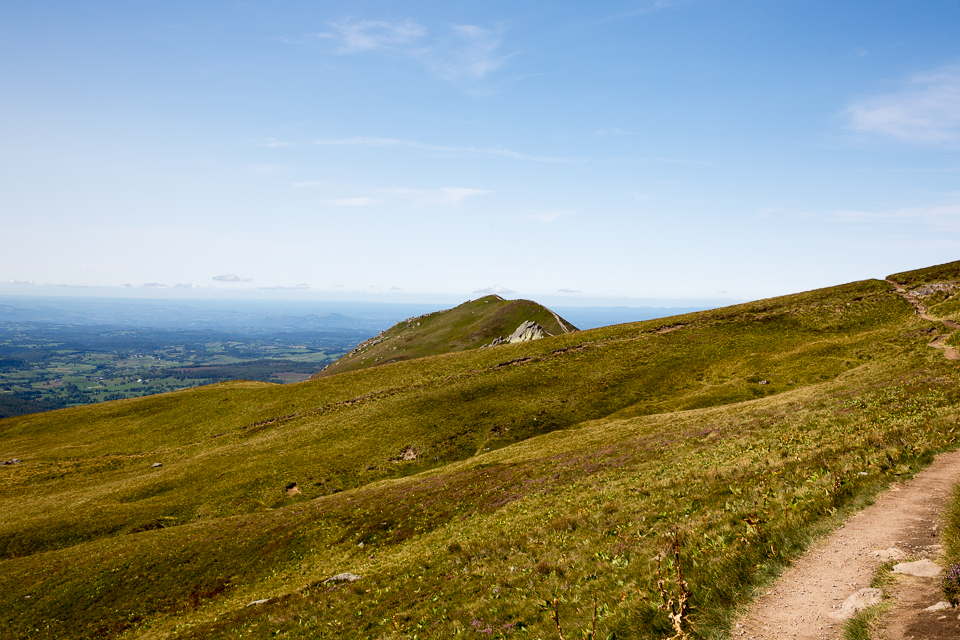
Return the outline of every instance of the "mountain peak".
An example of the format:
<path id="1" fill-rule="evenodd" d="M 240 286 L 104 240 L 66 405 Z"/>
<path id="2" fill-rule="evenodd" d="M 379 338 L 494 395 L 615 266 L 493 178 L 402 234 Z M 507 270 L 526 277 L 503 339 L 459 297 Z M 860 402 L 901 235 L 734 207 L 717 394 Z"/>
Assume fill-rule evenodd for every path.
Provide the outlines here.
<path id="1" fill-rule="evenodd" d="M 507 300 L 496 294 L 491 294 L 464 303 L 456 307 L 406 319 L 374 337 L 367 340 L 314 376 L 318 378 L 344 372 L 428 356 L 538 339 L 578 331 L 575 327 L 548 308 L 529 300 Z"/>

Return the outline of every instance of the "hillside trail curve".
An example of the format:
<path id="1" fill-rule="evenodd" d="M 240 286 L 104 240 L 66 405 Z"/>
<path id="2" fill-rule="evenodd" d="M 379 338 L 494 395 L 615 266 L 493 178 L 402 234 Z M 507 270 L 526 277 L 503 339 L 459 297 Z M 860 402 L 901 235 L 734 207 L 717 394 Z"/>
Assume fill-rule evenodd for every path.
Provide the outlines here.
<path id="1" fill-rule="evenodd" d="M 925 320 L 938 323 L 952 329 L 960 329 L 960 324 L 949 320 L 929 315 L 925 306 L 917 297 L 904 289 L 900 283 L 890 279 L 885 280 L 895 287 L 896 293 L 902 297 L 913 306 L 917 316 Z M 960 352 L 956 349 L 946 344 L 943 336 L 937 335 L 928 345 L 930 347 L 943 350 L 945 358 L 952 360 L 960 360 Z"/>
<path id="2" fill-rule="evenodd" d="M 879 496 L 874 504 L 853 516 L 791 565 L 768 591 L 755 600 L 749 611 L 736 622 L 731 636 L 748 640 L 798 639 L 833 639 L 842 637 L 843 620 L 831 616 L 848 597 L 860 589 L 868 587 L 881 564 L 893 556 L 935 559 L 941 551 L 939 519 L 954 485 L 960 478 L 960 450 L 939 455 L 928 468 L 905 482 L 896 484 Z M 936 603 L 936 599 L 915 603 L 915 616 L 922 616 L 922 609 Z"/>
<path id="3" fill-rule="evenodd" d="M 894 484 L 870 506 L 850 518 L 791 565 L 768 591 L 755 600 L 747 612 L 736 623 L 731 636 L 751 640 L 788 638 L 800 640 L 842 638 L 844 620 L 833 616 L 848 597 L 860 589 L 868 587 L 878 568 L 891 557 L 936 558 L 942 550 L 939 540 L 940 526 L 939 518 L 954 486 L 960 479 L 960 450 L 939 455 L 930 466 L 906 482 Z M 901 296 L 913 306 L 918 317 L 955 329 L 960 329 L 957 323 L 929 315 L 921 301 L 895 281 L 887 280 Z M 914 591 L 913 611 L 904 612 L 903 595 L 897 595 L 900 618 L 922 616 L 922 609 L 937 602 L 922 600 L 935 597 L 930 589 L 924 591 L 917 586 Z M 960 360 L 957 350 L 943 343 L 944 336 L 937 336 L 928 346 L 942 350 L 949 360 Z M 887 630 L 889 638 L 907 638 L 904 625 Z"/>

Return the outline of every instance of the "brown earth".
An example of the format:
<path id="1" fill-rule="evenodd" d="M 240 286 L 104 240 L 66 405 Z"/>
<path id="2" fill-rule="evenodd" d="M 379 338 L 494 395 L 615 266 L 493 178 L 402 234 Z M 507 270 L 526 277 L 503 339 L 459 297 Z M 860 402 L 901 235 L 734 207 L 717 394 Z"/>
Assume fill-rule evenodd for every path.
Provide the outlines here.
<path id="1" fill-rule="evenodd" d="M 960 636 L 960 610 L 956 609 L 931 612 L 923 610 L 931 604 L 944 599 L 936 578 L 922 578 L 910 576 L 898 576 L 894 584 L 883 587 L 893 605 L 881 618 L 882 637 L 892 640 L 922 639 L 927 640 L 957 640 Z"/>

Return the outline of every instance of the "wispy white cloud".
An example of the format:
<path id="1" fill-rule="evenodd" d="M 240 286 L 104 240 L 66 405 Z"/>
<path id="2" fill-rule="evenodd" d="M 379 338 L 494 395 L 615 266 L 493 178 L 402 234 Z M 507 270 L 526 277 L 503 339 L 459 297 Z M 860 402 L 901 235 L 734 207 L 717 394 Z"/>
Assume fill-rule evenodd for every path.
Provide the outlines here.
<path id="1" fill-rule="evenodd" d="M 897 91 L 867 98 L 854 102 L 844 111 L 848 121 L 847 128 L 856 131 L 891 138 L 912 144 L 925 145 L 936 145 L 960 141 L 960 65 L 954 65 L 912 76 L 903 82 Z"/>
<path id="2" fill-rule="evenodd" d="M 502 67 L 509 56 L 498 53 L 504 36 L 502 32 L 473 25 L 449 25 L 436 34 L 430 33 L 426 27 L 411 19 L 393 22 L 387 21 L 350 19 L 330 24 L 331 30 L 315 34 L 310 38 L 330 41 L 334 47 L 330 53 L 342 56 L 373 52 L 403 56 L 420 64 L 435 76 L 471 91 L 479 89 L 477 83 Z M 283 40 L 292 44 L 301 44 L 305 40 L 297 38 Z"/>
<path id="3" fill-rule="evenodd" d="M 224 274 L 211 278 L 215 281 L 222 282 L 251 282 L 252 278 L 243 279 L 238 276 L 234 274 Z"/>
<path id="4" fill-rule="evenodd" d="M 436 76 L 451 82 L 481 80 L 489 74 L 498 70 L 503 66 L 508 57 L 497 53 L 502 41 L 502 33 L 471 25 L 452 25 L 449 35 L 419 54 Z"/>
<path id="5" fill-rule="evenodd" d="M 563 288 L 559 289 L 558 288 L 558 293 L 578 294 L 582 292 L 579 290 L 575 290 Z"/>
<path id="6" fill-rule="evenodd" d="M 426 29 L 415 21 L 408 19 L 403 21 L 393 23 L 384 21 L 362 20 L 350 20 L 332 24 L 333 32 L 318 34 L 318 37 L 332 39 L 340 43 L 335 53 L 344 55 L 382 49 L 409 52 L 411 47 L 426 35 Z"/>
<path id="7" fill-rule="evenodd" d="M 877 211 L 855 210 L 840 210 L 834 212 L 834 216 L 842 221 L 853 222 L 885 222 L 904 223 L 942 229 L 960 230 L 960 204 L 951 203 L 932 206 L 917 206 Z"/>
<path id="8" fill-rule="evenodd" d="M 376 190 L 373 196 L 363 196 L 328 200 L 324 203 L 333 206 L 345 206 L 360 207 L 387 204 L 413 207 L 428 206 L 457 206 L 468 197 L 486 194 L 488 191 L 476 189 L 447 187 L 434 189 L 402 188 L 388 188 Z"/>
<path id="9" fill-rule="evenodd" d="M 386 148 L 395 147 L 404 147 L 442 153 L 497 156 L 540 162 L 580 162 L 584 161 L 558 157 L 537 156 L 525 154 L 501 147 L 483 147 L 439 145 L 403 139 L 368 136 L 357 136 L 352 138 L 334 139 L 323 139 L 315 140 L 313 144 L 336 146 L 361 146 Z"/>
<path id="10" fill-rule="evenodd" d="M 498 285 L 495 285 L 490 287 L 473 291 L 473 293 L 482 294 L 507 295 L 516 293 L 515 291 Z"/>
<path id="11" fill-rule="evenodd" d="M 531 210 L 523 212 L 523 220 L 532 221 L 544 224 L 550 224 L 564 217 L 572 216 L 578 212 L 575 210 Z"/>

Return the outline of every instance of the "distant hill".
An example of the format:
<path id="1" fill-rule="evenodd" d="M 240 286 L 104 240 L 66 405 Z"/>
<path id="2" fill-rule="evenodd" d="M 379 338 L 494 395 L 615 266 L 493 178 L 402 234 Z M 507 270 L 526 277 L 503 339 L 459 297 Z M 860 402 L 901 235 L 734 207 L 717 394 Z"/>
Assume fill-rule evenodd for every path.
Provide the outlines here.
<path id="1" fill-rule="evenodd" d="M 452 309 L 430 313 L 401 321 L 389 329 L 358 345 L 355 349 L 313 376 L 317 378 L 379 365 L 490 346 L 499 339 L 506 340 L 525 322 L 533 322 L 540 326 L 547 337 L 578 331 L 578 329 L 549 309 L 535 302 L 527 300 L 506 300 L 496 295 L 490 295 L 461 304 Z"/>

